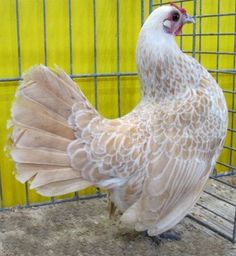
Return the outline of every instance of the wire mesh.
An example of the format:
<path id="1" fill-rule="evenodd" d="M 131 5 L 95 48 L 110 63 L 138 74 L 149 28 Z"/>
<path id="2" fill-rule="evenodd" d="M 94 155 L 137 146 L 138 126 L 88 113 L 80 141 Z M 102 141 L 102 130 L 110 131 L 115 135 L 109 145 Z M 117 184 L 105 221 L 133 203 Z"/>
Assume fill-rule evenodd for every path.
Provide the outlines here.
<path id="1" fill-rule="evenodd" d="M 231 82 L 231 88 L 224 89 L 225 95 L 230 96 L 232 100 L 231 108 L 229 109 L 230 121 L 228 131 L 230 135 L 230 142 L 223 148 L 229 151 L 230 156 L 226 161 L 218 160 L 212 179 L 219 184 L 224 184 L 229 190 L 232 189 L 232 193 L 235 193 L 235 186 L 229 184 L 221 179 L 227 175 L 232 175 L 236 173 L 236 169 L 234 163 L 236 149 L 234 145 L 236 129 L 235 124 L 236 105 L 235 100 L 236 90 L 235 86 L 236 62 L 235 52 L 236 46 L 236 37 L 235 33 L 236 23 L 236 3 L 235 10 L 225 13 L 221 13 L 221 0 L 214 1 L 218 7 L 217 13 L 204 13 L 203 4 L 203 0 L 180 0 L 174 2 L 181 5 L 192 2 L 193 6 L 192 12 L 197 21 L 194 25 L 192 33 L 186 33 L 181 36 L 179 43 L 181 48 L 186 54 L 190 54 L 201 62 L 206 55 L 216 57 L 216 64 L 215 68 L 209 68 L 209 73 L 210 71 L 219 83 L 221 76 L 228 77 Z M 116 35 L 116 48 L 117 60 L 115 72 L 99 72 L 98 68 L 97 51 L 98 47 L 97 40 L 97 7 L 96 0 L 92 0 L 93 34 L 93 68 L 94 72 L 88 73 L 75 73 L 74 69 L 73 40 L 73 17 L 72 13 L 73 7 L 73 0 L 68 0 L 68 17 L 69 39 L 69 71 L 72 79 L 82 78 L 86 79 L 89 78 L 93 79 L 95 106 L 97 109 L 99 105 L 98 96 L 98 78 L 114 77 L 117 78 L 116 88 L 118 97 L 117 103 L 118 111 L 118 116 L 121 116 L 121 77 L 136 77 L 138 73 L 131 71 L 123 72 L 121 69 L 120 56 L 121 55 L 120 44 L 121 37 L 127 35 L 121 35 L 120 30 L 120 1 L 116 0 Z M 198 207 L 206 210 L 220 218 L 230 223 L 232 227 L 232 236 L 227 234 L 212 224 L 190 215 L 189 217 L 202 224 L 221 235 L 235 242 L 236 236 L 236 205 L 229 200 L 206 190 L 205 194 L 234 208 L 235 216 L 230 219 L 224 216 L 222 212 L 218 212 L 199 202 Z M 21 18 L 19 12 L 19 0 L 15 0 L 15 4 L 17 53 L 18 75 L 14 77 L 0 77 L 0 83 L 18 81 L 22 80 L 21 36 L 20 31 Z M 28 183 L 25 186 L 25 207 L 38 206 L 54 203 L 61 203 L 67 201 L 79 200 L 105 196 L 98 188 L 95 195 L 85 196 L 80 196 L 78 192 L 75 193 L 73 198 L 60 200 L 51 197 L 51 202 L 37 203 L 31 203 L 29 197 Z M 48 36 L 47 25 L 48 21 L 47 10 L 47 0 L 42 0 L 43 45 L 44 64 L 48 66 Z M 234 31 L 224 32 L 221 31 L 221 17 L 234 17 Z M 223 51 L 220 47 L 220 37 L 229 37 L 234 40 L 234 48 L 230 51 Z M 204 32 L 203 25 L 205 19 L 214 19 L 217 19 L 217 31 Z M 216 38 L 216 50 L 204 50 L 203 45 L 204 38 Z M 233 62 L 230 68 L 220 68 L 220 62 L 221 56 L 233 56 Z M 6 209 L 3 195 L 1 174 L 2 170 L 0 165 L 0 210 Z M 140 0 L 140 26 L 144 21 L 145 5 L 147 1 Z M 154 8 L 170 2 L 169 1 L 158 1 L 149 1 L 149 8 L 151 12 Z M 192 45 L 191 49 L 184 49 L 184 41 L 192 37 Z M 224 169 L 224 173 L 218 171 L 222 166 Z"/>
<path id="2" fill-rule="evenodd" d="M 96 109 L 98 109 L 99 102 L 98 101 L 98 78 L 117 78 L 118 112 L 118 116 L 121 116 L 121 106 L 120 83 L 120 77 L 137 77 L 137 72 L 121 72 L 120 65 L 120 37 L 121 39 L 120 30 L 120 1 L 116 0 L 116 23 L 116 47 L 117 55 L 116 72 L 110 72 L 102 73 L 98 71 L 97 48 L 98 50 L 97 35 L 97 4 L 96 0 L 92 0 L 92 11 L 91 15 L 93 18 L 93 66 L 94 73 L 74 73 L 73 42 L 73 17 L 72 13 L 73 5 L 73 0 L 68 0 L 68 16 L 69 38 L 69 63 L 70 77 L 73 79 L 81 78 L 82 79 L 93 79 L 94 93 L 95 102 L 94 104 Z M 11 82 L 17 82 L 23 80 L 22 75 L 21 37 L 20 28 L 21 24 L 20 5 L 20 0 L 15 0 L 16 33 L 17 51 L 17 58 L 18 76 L 12 77 L 0 77 L 0 83 Z M 52 203 L 55 204 L 68 201 L 81 200 L 105 196 L 105 192 L 101 192 L 99 188 L 96 188 L 96 194 L 92 195 L 80 196 L 79 192 L 75 192 L 73 198 L 63 199 L 57 199 L 53 197 L 51 198 L 50 202 L 32 203 L 29 198 L 29 186 L 27 181 L 24 188 L 25 194 L 25 203 L 22 207 L 27 207 L 47 205 Z M 48 66 L 49 61 L 48 60 L 49 53 L 48 46 L 48 8 L 48 0 L 42 0 L 42 5 L 43 43 L 44 65 Z M 9 209 L 5 207 L 3 189 L 2 191 L 1 167 L 0 170 L 0 211 Z M 140 0 L 140 27 L 143 23 L 144 19 L 144 7 L 145 9 L 144 0 Z"/>

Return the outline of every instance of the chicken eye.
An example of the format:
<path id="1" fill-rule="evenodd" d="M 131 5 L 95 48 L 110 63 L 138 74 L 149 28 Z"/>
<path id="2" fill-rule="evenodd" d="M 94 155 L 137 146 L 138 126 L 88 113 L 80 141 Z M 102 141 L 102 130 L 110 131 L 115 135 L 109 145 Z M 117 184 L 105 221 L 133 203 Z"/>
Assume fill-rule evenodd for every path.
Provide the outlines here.
<path id="1" fill-rule="evenodd" d="M 176 22 L 178 21 L 180 17 L 179 13 L 174 13 L 172 17 L 172 20 Z"/>

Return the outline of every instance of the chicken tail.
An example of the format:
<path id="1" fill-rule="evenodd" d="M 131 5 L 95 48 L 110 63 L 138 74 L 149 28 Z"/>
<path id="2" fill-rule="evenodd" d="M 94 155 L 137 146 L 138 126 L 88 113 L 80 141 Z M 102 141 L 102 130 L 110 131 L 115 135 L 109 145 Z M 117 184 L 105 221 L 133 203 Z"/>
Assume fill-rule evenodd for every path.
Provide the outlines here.
<path id="1" fill-rule="evenodd" d="M 80 90 L 75 85 L 73 81 L 61 70 L 57 68 L 55 73 L 46 67 L 41 65 L 31 69 L 29 72 L 24 75 L 24 79 L 16 93 L 16 97 L 11 110 L 11 119 L 8 126 L 12 128 L 9 140 L 9 144 L 10 155 L 16 165 L 16 178 L 23 183 L 30 180 L 32 190 L 36 189 L 39 194 L 46 196 L 56 196 L 84 189 L 92 184 L 82 179 L 79 171 L 72 169 L 67 152 L 67 148 L 70 142 L 75 139 L 74 133 L 67 120 L 71 114 L 72 106 L 76 103 L 81 102 L 85 103 L 86 99 Z"/>

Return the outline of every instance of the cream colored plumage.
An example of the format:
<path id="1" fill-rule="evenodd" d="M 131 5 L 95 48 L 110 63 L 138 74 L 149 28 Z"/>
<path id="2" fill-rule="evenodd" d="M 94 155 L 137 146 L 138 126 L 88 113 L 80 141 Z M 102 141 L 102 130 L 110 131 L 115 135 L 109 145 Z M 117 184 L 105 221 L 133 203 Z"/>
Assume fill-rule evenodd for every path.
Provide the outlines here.
<path id="1" fill-rule="evenodd" d="M 12 108 L 11 156 L 16 164 L 17 179 L 22 182 L 31 181 L 31 188 L 35 188 L 41 195 L 54 196 L 83 189 L 91 185 L 107 188 L 111 193 L 111 199 L 123 214 L 120 220 L 134 225 L 137 231 L 148 230 L 149 235 L 157 235 L 171 228 L 183 218 L 198 199 L 223 145 L 227 126 L 227 109 L 222 91 L 209 73 L 194 59 L 182 53 L 174 41 L 174 35 L 170 33 L 172 20 L 166 23 L 166 18 L 176 12 L 185 17 L 185 12 L 173 6 L 164 6 L 155 10 L 146 21 L 140 33 L 137 50 L 137 60 L 138 70 L 142 85 L 143 96 L 140 102 L 132 112 L 121 118 L 110 120 L 103 117 L 92 107 L 83 94 L 63 71 L 57 68 L 55 73 L 43 66 L 32 68 L 26 75 L 16 94 L 16 98 Z M 168 33 L 164 30 L 168 24 Z"/>

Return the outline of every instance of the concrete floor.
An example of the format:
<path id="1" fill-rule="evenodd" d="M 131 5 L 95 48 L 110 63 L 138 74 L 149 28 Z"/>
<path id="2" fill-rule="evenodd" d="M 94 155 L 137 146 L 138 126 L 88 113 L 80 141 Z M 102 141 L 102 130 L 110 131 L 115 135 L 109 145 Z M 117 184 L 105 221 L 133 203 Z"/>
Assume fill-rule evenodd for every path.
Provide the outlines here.
<path id="1" fill-rule="evenodd" d="M 85 201 L 65 203 L 53 206 L 48 206 L 26 209 L 20 209 L 16 208 L 10 211 L 0 212 L 0 256 L 34 256 L 41 255 L 72 256 L 101 255 L 106 256 L 115 255 L 124 256 L 122 255 L 169 256 L 202 256 L 236 256 L 236 246 L 220 237 L 208 230 L 186 218 L 179 224 L 175 227 L 175 231 L 179 232 L 182 237 L 180 241 L 173 241 L 163 240 L 158 243 L 140 233 L 130 230 L 118 221 L 112 221 L 108 219 L 106 199 L 94 199 Z"/>

